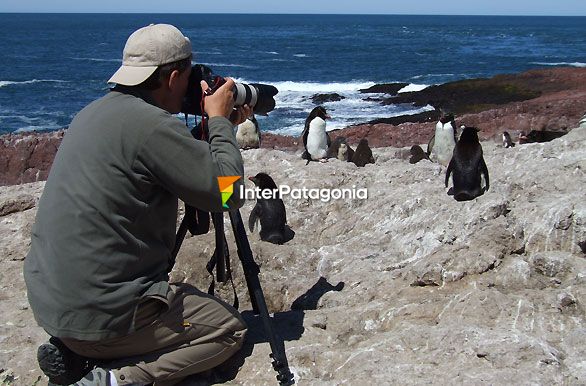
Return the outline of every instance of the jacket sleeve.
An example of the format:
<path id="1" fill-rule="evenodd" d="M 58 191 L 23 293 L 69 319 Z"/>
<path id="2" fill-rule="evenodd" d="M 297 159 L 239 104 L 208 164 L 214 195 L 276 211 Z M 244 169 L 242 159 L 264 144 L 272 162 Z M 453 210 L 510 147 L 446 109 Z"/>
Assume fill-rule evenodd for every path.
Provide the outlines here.
<path id="1" fill-rule="evenodd" d="M 232 125 L 228 119 L 221 117 L 213 117 L 208 122 L 210 137 L 210 143 L 194 139 L 187 127 L 174 117 L 169 116 L 152 131 L 144 141 L 137 155 L 137 162 L 145 166 L 154 182 L 177 196 L 187 204 L 206 211 L 215 212 L 237 209 L 243 205 L 244 200 L 239 197 L 240 186 L 243 182 L 243 161 L 234 136 Z M 217 176 L 237 176 L 241 178 L 233 184 L 234 191 L 227 203 L 229 209 L 223 207 Z"/>

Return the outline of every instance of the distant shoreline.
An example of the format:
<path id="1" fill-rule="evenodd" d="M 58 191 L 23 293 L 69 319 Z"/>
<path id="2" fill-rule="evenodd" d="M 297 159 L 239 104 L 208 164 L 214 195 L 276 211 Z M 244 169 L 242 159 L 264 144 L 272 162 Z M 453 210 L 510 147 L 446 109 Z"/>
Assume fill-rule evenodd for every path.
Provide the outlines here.
<path id="1" fill-rule="evenodd" d="M 567 131 L 577 126 L 586 111 L 586 68 L 564 67 L 554 67 L 545 69 L 532 70 L 516 74 L 497 75 L 491 79 L 458 81 L 430 87 L 424 90 L 400 96 L 401 100 L 408 98 L 426 102 L 432 97 L 435 109 L 446 108 L 457 112 L 456 121 L 458 125 L 462 124 L 479 128 L 481 140 L 496 138 L 505 130 L 515 137 L 521 131 L 541 130 L 556 131 Z M 0 136 L 0 185 L 9 185 L 42 180 L 46 179 L 54 156 L 66 130 L 60 131 L 12 133 Z M 345 136 L 350 144 L 356 144 L 363 138 L 367 138 L 371 147 L 409 147 L 415 144 L 427 144 L 437 121 L 430 115 L 429 119 L 396 124 L 386 123 L 364 123 L 329 132 L 332 139 L 341 136 Z M 262 147 L 290 151 L 297 151 L 302 148 L 298 137 L 262 132 Z M 469 90 L 459 96 L 454 87 Z M 498 91 L 502 89 L 509 90 L 514 89 L 514 93 Z M 474 85 L 470 94 L 469 85 Z M 466 103 L 474 100 L 472 106 Z M 487 90 L 493 90 L 490 96 Z M 475 100 L 479 96 L 483 98 Z"/>

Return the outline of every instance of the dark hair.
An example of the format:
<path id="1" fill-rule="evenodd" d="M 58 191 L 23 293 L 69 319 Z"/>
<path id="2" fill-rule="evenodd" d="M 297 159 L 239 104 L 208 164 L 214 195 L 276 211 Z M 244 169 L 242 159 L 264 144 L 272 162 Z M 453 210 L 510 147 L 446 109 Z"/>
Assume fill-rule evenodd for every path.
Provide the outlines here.
<path id="1" fill-rule="evenodd" d="M 180 72 L 184 71 L 191 66 L 191 57 L 183 59 L 170 63 L 159 66 L 147 79 L 135 87 L 137 87 L 151 91 L 160 87 L 162 81 L 169 77 L 172 72 L 176 70 Z"/>

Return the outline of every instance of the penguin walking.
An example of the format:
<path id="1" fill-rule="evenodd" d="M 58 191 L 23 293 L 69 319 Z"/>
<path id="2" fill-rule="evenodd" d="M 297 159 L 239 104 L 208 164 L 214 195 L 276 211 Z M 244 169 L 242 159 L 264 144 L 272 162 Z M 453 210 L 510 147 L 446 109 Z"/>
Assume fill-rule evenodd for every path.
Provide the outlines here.
<path id="1" fill-rule="evenodd" d="M 236 139 L 238 144 L 241 149 L 248 149 L 259 148 L 261 143 L 261 135 L 258 123 L 254 115 L 250 115 L 243 123 L 239 124 L 237 130 L 236 135 Z"/>
<path id="2" fill-rule="evenodd" d="M 260 221 L 260 236 L 261 240 L 276 244 L 282 244 L 294 238 L 295 232 L 287 225 L 286 212 L 282 199 L 276 196 L 278 189 L 273 179 L 267 174 L 262 172 L 248 178 L 262 191 L 268 189 L 275 193 L 269 198 L 262 198 L 262 192 L 257 199 L 256 204 L 250 214 L 248 222 L 250 231 L 253 232 L 257 221 Z"/>
<path id="3" fill-rule="evenodd" d="M 363 167 L 367 164 L 371 163 L 375 163 L 371 148 L 369 147 L 368 142 L 366 138 L 362 138 L 357 146 L 353 156 L 352 161 L 355 165 L 359 167 Z"/>
<path id="4" fill-rule="evenodd" d="M 337 136 L 331 144 L 328 149 L 327 158 L 336 158 L 343 161 L 351 162 L 353 157 L 354 151 L 347 142 L 347 139 L 343 136 Z"/>
<path id="5" fill-rule="evenodd" d="M 471 200 L 481 195 L 489 189 L 489 173 L 483 157 L 482 147 L 479 141 L 478 134 L 478 129 L 473 127 L 466 127 L 463 131 L 459 140 L 455 147 L 454 151 L 446 172 L 445 182 L 445 186 L 448 187 L 449 178 L 452 173 L 452 177 L 453 187 L 451 192 L 457 201 L 464 201 Z M 481 187 L 482 175 L 484 175 L 485 187 Z"/>
<path id="6" fill-rule="evenodd" d="M 331 119 L 323 106 L 318 106 L 312 110 L 306 119 L 304 129 L 302 135 L 302 139 L 304 147 L 302 158 L 307 160 L 308 163 L 313 160 L 314 161 L 327 162 L 327 152 L 331 142 L 330 138 L 326 131 L 326 119 Z"/>
<path id="7" fill-rule="evenodd" d="M 437 122 L 435 131 L 433 147 L 431 155 L 432 159 L 445 166 L 449 164 L 456 142 L 456 126 L 453 114 L 449 113 L 450 114 L 443 114 L 439 121 Z"/>

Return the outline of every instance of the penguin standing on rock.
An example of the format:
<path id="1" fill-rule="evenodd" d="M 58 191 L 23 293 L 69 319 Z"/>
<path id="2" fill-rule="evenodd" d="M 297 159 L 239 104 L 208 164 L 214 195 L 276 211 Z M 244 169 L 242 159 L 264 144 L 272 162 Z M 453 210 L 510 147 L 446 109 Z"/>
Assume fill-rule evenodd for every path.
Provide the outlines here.
<path id="1" fill-rule="evenodd" d="M 451 159 L 446 172 L 445 182 L 445 186 L 448 187 L 449 178 L 452 173 L 453 188 L 449 190 L 457 201 L 464 201 L 471 200 L 481 195 L 489 189 L 489 175 L 487 167 L 483 157 L 483 151 L 478 136 L 478 129 L 471 127 L 466 127 L 462 133 L 460 139 L 456 145 Z M 481 175 L 484 175 L 485 187 L 481 187 Z"/>
<path id="2" fill-rule="evenodd" d="M 443 114 L 438 122 L 437 122 L 435 131 L 433 148 L 431 153 L 432 159 L 445 166 L 449 164 L 456 142 L 456 126 L 453 114 L 449 113 L 450 114 Z"/>
<path id="3" fill-rule="evenodd" d="M 261 143 L 261 136 L 258 123 L 254 115 L 250 115 L 243 123 L 239 124 L 236 134 L 236 139 L 238 144 L 241 149 L 248 149 L 259 148 Z"/>
<path id="4" fill-rule="evenodd" d="M 257 199 L 256 205 L 251 212 L 248 221 L 250 232 L 253 232 L 257 221 L 260 221 L 260 237 L 262 241 L 266 241 L 275 244 L 282 244 L 294 238 L 295 232 L 287 225 L 286 212 L 282 199 L 276 196 L 278 193 L 278 188 L 273 179 L 267 173 L 259 173 L 252 177 L 248 178 L 262 191 L 266 189 L 271 190 L 275 196 L 270 198 L 262 198 L 262 193 Z"/>
<path id="5" fill-rule="evenodd" d="M 307 163 L 313 160 L 314 161 L 327 162 L 327 154 L 331 141 L 329 136 L 326 131 L 326 120 L 331 118 L 327 113 L 325 108 L 322 106 L 318 106 L 311 111 L 306 120 L 304 129 L 302 135 L 302 139 L 304 147 L 302 158 L 307 160 Z"/>
<path id="6" fill-rule="evenodd" d="M 331 144 L 328 149 L 327 158 L 336 158 L 343 161 L 351 162 L 353 157 L 354 151 L 347 142 L 346 138 L 342 136 L 338 136 Z"/>
<path id="7" fill-rule="evenodd" d="M 511 136 L 510 135 L 507 131 L 504 131 L 502 135 L 503 145 L 503 147 L 507 148 L 514 147 L 515 145 L 515 144 L 512 140 Z"/>
<path id="8" fill-rule="evenodd" d="M 355 165 L 359 167 L 363 167 L 367 164 L 371 163 L 373 164 L 375 163 L 371 148 L 369 147 L 368 142 L 366 138 L 362 138 L 357 146 L 353 156 L 352 161 Z"/>

